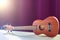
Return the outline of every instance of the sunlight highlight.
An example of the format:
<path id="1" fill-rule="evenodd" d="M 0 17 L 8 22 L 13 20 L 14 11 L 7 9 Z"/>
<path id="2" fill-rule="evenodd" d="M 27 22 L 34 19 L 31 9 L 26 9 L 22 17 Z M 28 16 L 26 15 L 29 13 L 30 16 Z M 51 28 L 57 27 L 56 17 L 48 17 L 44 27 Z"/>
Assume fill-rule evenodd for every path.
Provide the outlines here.
<path id="1" fill-rule="evenodd" d="M 9 6 L 10 1 L 8 0 L 0 0 L 0 11 L 2 11 Z"/>
<path id="2" fill-rule="evenodd" d="M 16 1 L 14 0 L 0 0 L 0 17 L 4 18 L 7 17 L 11 17 L 8 15 L 12 15 L 14 12 L 16 6 L 14 5 L 16 5 Z"/>

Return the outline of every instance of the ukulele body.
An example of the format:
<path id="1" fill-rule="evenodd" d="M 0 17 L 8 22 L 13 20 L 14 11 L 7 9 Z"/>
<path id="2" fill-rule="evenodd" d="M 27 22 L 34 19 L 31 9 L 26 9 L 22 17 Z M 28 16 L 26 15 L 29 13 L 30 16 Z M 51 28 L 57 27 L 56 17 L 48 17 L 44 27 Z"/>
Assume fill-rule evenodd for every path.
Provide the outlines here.
<path id="1" fill-rule="evenodd" d="M 53 16 L 51 16 L 43 20 L 38 19 L 40 20 L 35 20 L 33 23 L 33 25 L 37 25 L 35 30 L 32 31 L 37 35 L 42 34 L 46 34 L 48 36 L 53 37 L 57 35 L 59 30 L 59 22 L 57 18 Z"/>

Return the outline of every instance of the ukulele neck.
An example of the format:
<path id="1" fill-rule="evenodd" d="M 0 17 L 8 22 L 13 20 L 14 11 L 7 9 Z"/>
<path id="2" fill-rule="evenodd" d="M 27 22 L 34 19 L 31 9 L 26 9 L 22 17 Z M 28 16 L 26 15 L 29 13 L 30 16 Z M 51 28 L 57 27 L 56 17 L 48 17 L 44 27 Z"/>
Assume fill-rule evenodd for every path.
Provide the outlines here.
<path id="1" fill-rule="evenodd" d="M 32 30 L 36 29 L 36 26 L 14 26 L 14 29 L 12 30 Z"/>

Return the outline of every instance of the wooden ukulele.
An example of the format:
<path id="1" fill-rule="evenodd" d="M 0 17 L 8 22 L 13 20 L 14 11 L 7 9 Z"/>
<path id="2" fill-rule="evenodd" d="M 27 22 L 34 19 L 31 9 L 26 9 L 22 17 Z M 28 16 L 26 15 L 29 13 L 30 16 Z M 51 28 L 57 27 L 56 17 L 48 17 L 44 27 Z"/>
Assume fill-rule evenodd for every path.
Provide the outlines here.
<path id="1" fill-rule="evenodd" d="M 43 20 L 41 20 L 39 19 L 34 21 L 32 25 L 34 26 L 23 26 L 19 27 L 21 26 L 14 27 L 14 29 L 12 30 L 33 30 L 33 32 L 37 35 L 41 34 L 45 34 L 50 37 L 53 37 L 57 35 L 59 30 L 59 22 L 57 18 L 53 16 L 51 16 Z M 12 27 L 14 26 L 9 25 L 8 26 Z"/>

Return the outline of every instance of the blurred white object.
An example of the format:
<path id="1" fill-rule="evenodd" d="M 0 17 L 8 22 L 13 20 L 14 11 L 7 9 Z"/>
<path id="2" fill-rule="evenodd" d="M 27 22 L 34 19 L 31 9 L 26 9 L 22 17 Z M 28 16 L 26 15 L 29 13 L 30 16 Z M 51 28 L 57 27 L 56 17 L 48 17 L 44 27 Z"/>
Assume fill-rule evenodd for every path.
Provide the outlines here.
<path id="1" fill-rule="evenodd" d="M 17 31 L 12 31 L 11 33 L 7 33 L 7 31 L 5 30 L 0 30 L 0 40 L 4 40 L 2 39 L 7 40 L 60 40 L 60 35 L 59 34 L 55 37 L 51 38 L 53 37 L 49 37 L 42 35 L 44 36 L 38 36 L 31 32 L 27 32 Z"/>

